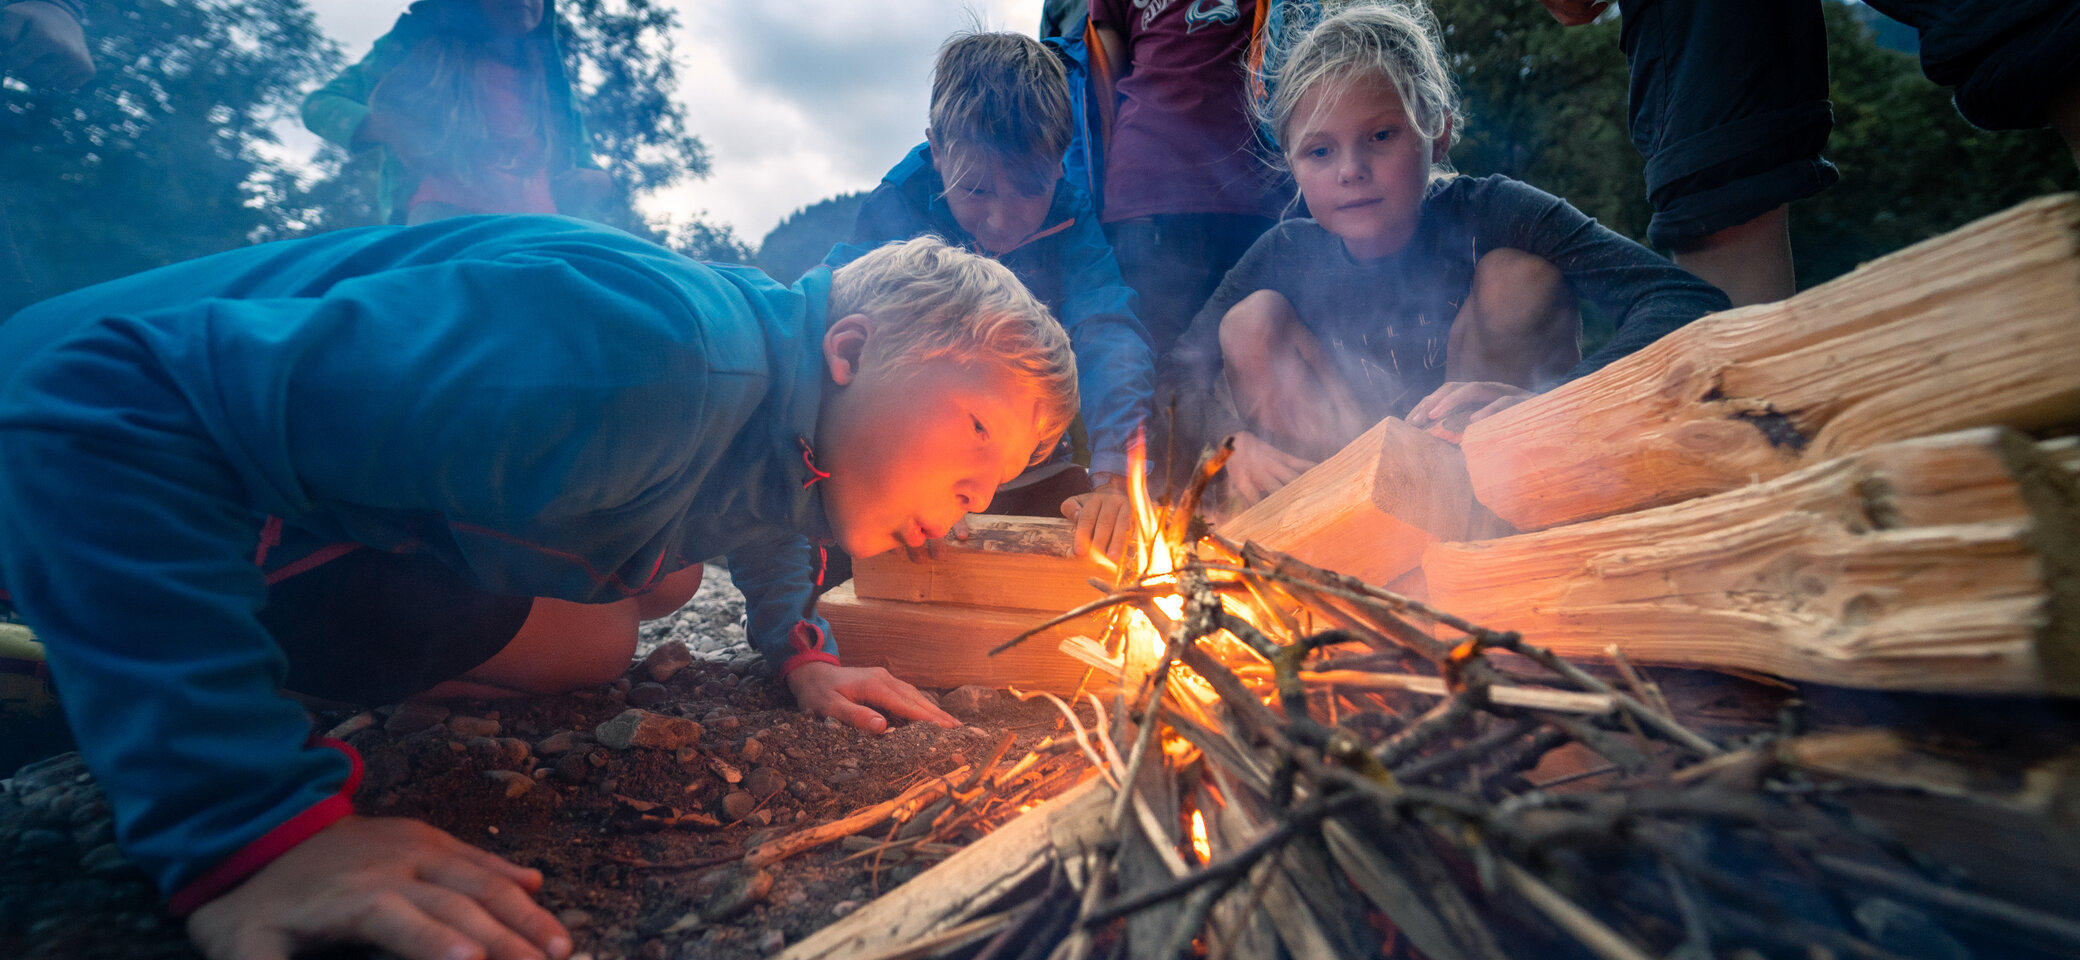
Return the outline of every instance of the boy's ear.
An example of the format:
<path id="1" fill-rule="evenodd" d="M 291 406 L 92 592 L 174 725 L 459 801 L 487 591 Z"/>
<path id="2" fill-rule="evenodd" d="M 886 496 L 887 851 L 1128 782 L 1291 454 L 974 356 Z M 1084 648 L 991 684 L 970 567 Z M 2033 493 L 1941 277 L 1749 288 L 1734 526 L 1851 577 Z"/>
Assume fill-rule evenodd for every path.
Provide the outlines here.
<path id="1" fill-rule="evenodd" d="M 1455 119 L 1453 114 L 1447 111 L 1444 117 L 1444 123 L 1438 136 L 1433 140 L 1432 149 L 1432 164 L 1436 165 L 1444 162 L 1452 140 L 1451 136 Z"/>
<path id="2" fill-rule="evenodd" d="M 864 314 L 855 313 L 846 316 L 830 324 L 823 338 L 822 345 L 823 354 L 832 379 L 838 386 L 847 386 L 857 378 L 871 330 L 871 320 Z"/>

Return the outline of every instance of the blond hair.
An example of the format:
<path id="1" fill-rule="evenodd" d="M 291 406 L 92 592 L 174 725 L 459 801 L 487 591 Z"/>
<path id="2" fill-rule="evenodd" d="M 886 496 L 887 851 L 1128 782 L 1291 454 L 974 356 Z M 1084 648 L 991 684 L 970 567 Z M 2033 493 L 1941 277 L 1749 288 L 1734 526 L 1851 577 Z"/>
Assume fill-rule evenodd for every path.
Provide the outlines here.
<path id="1" fill-rule="evenodd" d="M 1078 387 L 1075 360 L 1067 334 L 1045 306 L 1003 265 L 928 235 L 884 244 L 834 272 L 827 315 L 835 319 L 861 313 L 872 321 L 872 338 L 883 360 L 899 370 L 936 358 L 1000 364 L 1036 392 L 1039 401 L 1038 444 L 1030 462 L 1037 463 L 1049 454 L 1078 411 Z"/>
<path id="2" fill-rule="evenodd" d="M 928 124 L 937 162 L 947 163 L 951 154 L 962 164 L 978 161 L 1002 171 L 1020 193 L 1035 197 L 1059 177 L 1059 169 L 1073 133 L 1073 118 L 1066 72 L 1057 57 L 1038 41 L 1020 34 L 975 32 L 955 34 L 941 46 L 934 66 Z M 940 168 L 941 177 L 949 184 L 963 179 L 962 171 Z"/>
<path id="3" fill-rule="evenodd" d="M 1426 138 L 1456 137 L 1459 125 L 1449 122 L 1461 113 L 1456 87 L 1447 68 L 1437 19 L 1426 3 L 1396 0 L 1357 3 L 1297 34 L 1297 38 L 1266 56 L 1251 105 L 1258 120 L 1279 145 L 1279 160 L 1284 161 L 1296 105 L 1311 91 L 1324 87 L 1343 93 L 1366 79 L 1385 79 L 1398 94 L 1415 130 Z"/>

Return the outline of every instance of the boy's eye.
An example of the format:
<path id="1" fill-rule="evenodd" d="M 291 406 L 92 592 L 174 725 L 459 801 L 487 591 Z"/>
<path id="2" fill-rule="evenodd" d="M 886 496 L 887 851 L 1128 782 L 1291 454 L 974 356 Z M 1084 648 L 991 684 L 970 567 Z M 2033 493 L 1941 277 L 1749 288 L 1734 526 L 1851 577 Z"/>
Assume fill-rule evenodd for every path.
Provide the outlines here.
<path id="1" fill-rule="evenodd" d="M 975 435 L 980 440 L 987 440 L 989 436 L 989 432 L 979 419 L 971 415 L 971 421 Z"/>

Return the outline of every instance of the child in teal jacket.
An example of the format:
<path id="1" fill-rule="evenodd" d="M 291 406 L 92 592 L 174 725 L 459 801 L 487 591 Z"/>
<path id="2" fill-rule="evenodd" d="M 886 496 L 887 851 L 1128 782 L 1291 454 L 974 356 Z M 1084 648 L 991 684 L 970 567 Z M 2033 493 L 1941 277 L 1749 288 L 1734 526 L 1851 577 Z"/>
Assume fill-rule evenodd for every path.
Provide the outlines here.
<path id="1" fill-rule="evenodd" d="M 449 682 L 531 694 L 602 681 L 627 668 L 637 615 L 661 592 L 682 595 L 701 560 L 726 554 L 751 606 L 752 637 L 805 707 L 878 729 L 877 706 L 915 718 L 954 722 L 884 671 L 845 668 L 809 597 L 821 544 L 865 556 L 935 536 L 1053 445 L 1076 408 L 1075 369 L 1063 331 L 1003 267 L 928 239 L 884 248 L 837 272 L 818 268 L 789 289 L 746 267 L 698 264 L 625 234 L 563 217 L 461 217 L 413 228 L 375 227 L 232 251 L 84 289 L 25 309 L 0 327 L 0 594 L 45 641 L 56 686 L 85 758 L 109 794 L 124 850 L 166 890 L 205 954 L 243 957 L 254 942 L 367 939 L 414 957 L 468 949 L 568 952 L 568 936 L 524 895 L 540 878 L 417 823 L 353 816 L 358 760 L 344 743 L 312 743 L 303 709 L 277 689 L 324 697 L 393 697 Z M 371 624 L 343 663 L 327 664 L 323 621 L 356 589 Z M 418 910 L 428 897 L 459 904 L 463 919 Z"/>

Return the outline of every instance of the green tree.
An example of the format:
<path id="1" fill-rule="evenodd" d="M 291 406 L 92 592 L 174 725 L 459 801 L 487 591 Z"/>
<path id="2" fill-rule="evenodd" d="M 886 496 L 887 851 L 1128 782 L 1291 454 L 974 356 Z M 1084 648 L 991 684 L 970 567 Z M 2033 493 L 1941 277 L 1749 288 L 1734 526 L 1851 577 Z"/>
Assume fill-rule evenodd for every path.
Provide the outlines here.
<path id="1" fill-rule="evenodd" d="M 91 4 L 86 22 L 98 69 L 97 79 L 76 93 L 32 91 L 10 81 L 0 92 L 0 191 L 29 282 L 9 289 L 0 317 L 34 299 L 136 271 L 265 239 L 282 229 L 278 200 L 297 191 L 295 172 L 277 158 L 276 123 L 292 116 L 304 90 L 338 69 L 339 51 L 319 33 L 303 0 L 110 0 Z"/>
<path id="2" fill-rule="evenodd" d="M 856 215 L 869 193 L 863 191 L 839 195 L 796 210 L 778 224 L 763 238 L 755 261 L 766 273 L 783 283 L 792 283 L 808 270 L 822 262 L 833 246 L 852 236 Z"/>
<path id="3" fill-rule="evenodd" d="M 1829 190 L 1791 207 L 1794 249 L 1801 288 L 1851 271 L 1856 265 L 2042 194 L 2080 189 L 2080 176 L 2064 143 L 2051 131 L 1981 131 L 1958 116 L 1949 91 L 1927 81 L 1913 55 L 1879 46 L 1870 27 L 1874 15 L 1860 5 L 1825 3 L 1829 40 L 1830 93 L 1836 121 L 1825 155 L 1841 169 L 1841 181 Z"/>

